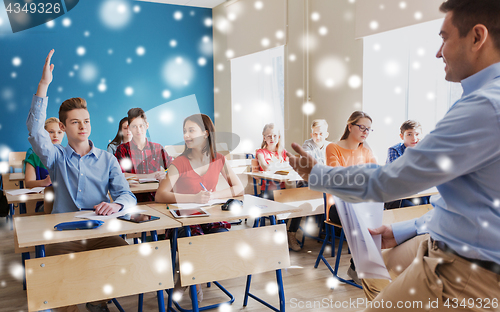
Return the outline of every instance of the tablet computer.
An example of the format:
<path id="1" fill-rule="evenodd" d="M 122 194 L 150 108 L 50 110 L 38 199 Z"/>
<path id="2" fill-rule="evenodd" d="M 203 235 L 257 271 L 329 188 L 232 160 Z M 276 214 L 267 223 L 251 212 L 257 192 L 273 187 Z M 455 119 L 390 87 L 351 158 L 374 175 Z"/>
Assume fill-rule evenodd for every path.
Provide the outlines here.
<path id="1" fill-rule="evenodd" d="M 161 218 L 154 216 L 145 214 L 139 214 L 141 213 L 136 214 L 127 214 L 116 218 L 119 219 L 136 223 L 140 223 L 152 221 L 160 219 Z"/>
<path id="2" fill-rule="evenodd" d="M 211 216 L 208 212 L 201 208 L 195 208 L 191 209 L 170 209 L 170 210 L 172 214 L 175 218 L 181 218 L 198 217 Z"/>

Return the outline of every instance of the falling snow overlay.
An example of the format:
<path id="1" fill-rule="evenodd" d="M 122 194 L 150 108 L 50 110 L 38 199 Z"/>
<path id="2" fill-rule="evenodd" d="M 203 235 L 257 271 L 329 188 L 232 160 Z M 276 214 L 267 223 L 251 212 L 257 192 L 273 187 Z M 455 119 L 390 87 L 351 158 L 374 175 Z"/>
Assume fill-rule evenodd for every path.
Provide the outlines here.
<path id="1" fill-rule="evenodd" d="M 0 143 L 13 151 L 25 151 L 29 148 L 28 133 L 25 124 L 31 98 L 36 91 L 44 60 L 49 50 L 56 49 L 52 61 L 55 66 L 53 81 L 48 90 L 49 102 L 46 117 L 58 116 L 59 105 L 66 99 L 79 96 L 87 99 L 91 120 L 92 130 L 90 138 L 98 148 L 104 149 L 116 133 L 117 123 L 133 107 L 141 107 L 146 111 L 171 101 L 195 94 L 199 107 L 196 111 L 205 113 L 214 118 L 213 53 L 212 25 L 205 25 L 212 17 L 211 9 L 126 0 L 103 0 L 99 1 L 80 1 L 77 6 L 66 14 L 50 22 L 15 34 L 11 33 L 9 22 L 4 10 L 0 9 L 0 116 L 2 139 Z M 165 125 L 164 132 L 182 134 L 182 128 L 175 129 Z M 178 113 L 184 118 L 192 113 L 181 109 Z M 37 46 L 36 52 L 31 48 L 35 42 Z M 179 57 L 183 59 L 181 64 L 175 62 Z M 9 135 L 5 135 L 5 129 L 9 129 Z M 68 144 L 65 137 L 63 145 Z M 14 126 L 17 131 L 10 131 Z"/>

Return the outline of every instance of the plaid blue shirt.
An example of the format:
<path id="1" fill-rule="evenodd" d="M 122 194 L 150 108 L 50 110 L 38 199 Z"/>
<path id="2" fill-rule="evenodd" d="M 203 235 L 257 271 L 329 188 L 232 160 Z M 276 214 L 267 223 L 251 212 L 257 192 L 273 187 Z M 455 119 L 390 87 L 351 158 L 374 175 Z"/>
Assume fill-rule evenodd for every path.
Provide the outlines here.
<path id="1" fill-rule="evenodd" d="M 403 143 L 399 143 L 393 146 L 388 149 L 388 155 L 387 157 L 386 164 L 388 164 L 392 162 L 401 156 L 402 156 L 406 149 L 406 147 Z"/>

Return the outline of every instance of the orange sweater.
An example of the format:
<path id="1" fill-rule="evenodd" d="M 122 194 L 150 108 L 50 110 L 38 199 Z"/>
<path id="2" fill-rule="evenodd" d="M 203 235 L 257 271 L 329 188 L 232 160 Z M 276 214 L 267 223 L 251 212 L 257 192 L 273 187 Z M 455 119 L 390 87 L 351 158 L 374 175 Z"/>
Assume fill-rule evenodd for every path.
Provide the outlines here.
<path id="1" fill-rule="evenodd" d="M 370 148 L 364 146 L 363 143 L 359 145 L 357 149 L 353 150 L 347 149 L 342 147 L 335 143 L 330 143 L 326 149 L 326 165 L 333 167 L 340 166 L 345 167 L 357 165 L 362 164 L 372 163 L 376 163 L 376 160 Z M 327 214 L 327 220 L 329 220 L 329 207 L 334 204 L 332 196 L 328 194 L 327 199 L 328 207 L 325 207 Z"/>

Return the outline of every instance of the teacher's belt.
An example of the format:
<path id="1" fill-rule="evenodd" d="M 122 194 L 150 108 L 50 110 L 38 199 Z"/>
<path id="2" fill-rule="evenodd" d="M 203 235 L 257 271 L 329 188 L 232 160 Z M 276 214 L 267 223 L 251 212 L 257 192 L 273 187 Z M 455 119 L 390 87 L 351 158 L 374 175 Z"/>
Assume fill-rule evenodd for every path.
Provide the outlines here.
<path id="1" fill-rule="evenodd" d="M 468 258 L 461 255 L 451 248 L 445 243 L 442 241 L 438 241 L 431 238 L 431 242 L 435 243 L 435 246 L 441 250 L 445 252 L 453 254 L 469 262 L 485 269 L 493 272 L 496 274 L 500 274 L 500 264 L 498 264 L 492 261 L 488 261 L 476 259 Z"/>

